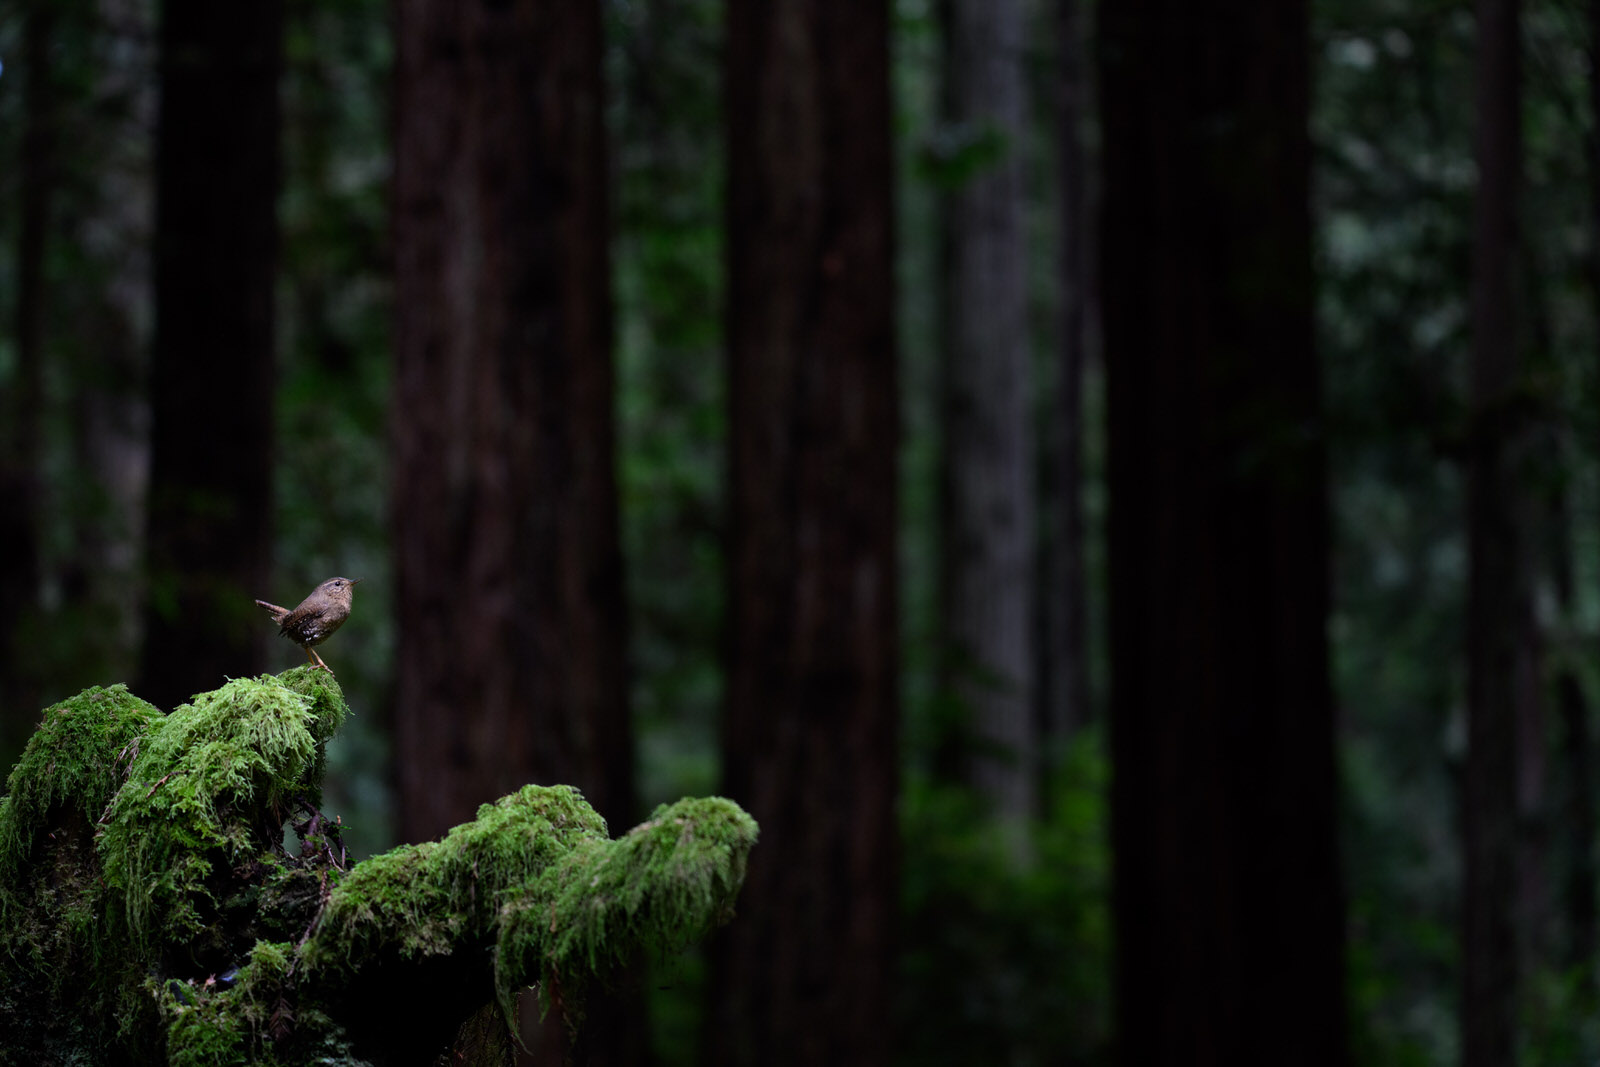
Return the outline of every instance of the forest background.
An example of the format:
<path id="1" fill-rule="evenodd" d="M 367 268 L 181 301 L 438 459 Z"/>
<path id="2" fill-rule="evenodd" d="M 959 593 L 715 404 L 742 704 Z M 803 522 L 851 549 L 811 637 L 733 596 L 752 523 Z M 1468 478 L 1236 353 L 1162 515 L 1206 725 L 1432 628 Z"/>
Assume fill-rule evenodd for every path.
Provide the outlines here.
<path id="1" fill-rule="evenodd" d="M 738 918 L 710 948 L 636 974 L 624 1041 L 587 1050 L 592 1062 L 1565 1064 L 1600 1059 L 1596 971 L 1596 652 L 1600 647 L 1600 5 L 1567 0 L 1120 0 L 911 0 L 843 6 L 788 0 L 560 2 L 17 0 L 0 21 L 0 759 L 9 767 L 44 707 L 88 685 L 122 681 L 164 708 L 233 677 L 298 663 L 250 599 L 291 604 L 331 574 L 362 577 L 351 622 L 323 647 L 356 716 L 330 750 L 327 802 L 358 856 L 434 835 L 525 780 L 579 784 L 618 833 L 664 800 L 725 791 L 763 826 Z"/>

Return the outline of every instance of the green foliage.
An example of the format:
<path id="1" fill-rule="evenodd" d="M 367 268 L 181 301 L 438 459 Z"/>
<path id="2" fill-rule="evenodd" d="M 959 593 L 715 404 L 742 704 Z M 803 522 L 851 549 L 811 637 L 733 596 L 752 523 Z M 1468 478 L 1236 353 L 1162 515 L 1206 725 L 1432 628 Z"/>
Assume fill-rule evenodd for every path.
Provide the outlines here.
<path id="1" fill-rule="evenodd" d="M 896 1010 L 901 1062 L 908 1064 L 1109 1062 L 1110 993 L 1109 851 L 1105 801 L 1108 768 L 1097 731 L 1086 731 L 1071 744 L 1054 787 L 1049 815 L 1032 826 L 1033 860 L 1018 864 L 1014 851 L 968 790 L 917 778 L 908 782 L 904 806 L 903 952 Z"/>
<path id="2" fill-rule="evenodd" d="M 535 982 L 558 989 L 570 1023 L 579 1017 L 584 986 L 640 953 L 679 949 L 730 917 L 757 827 L 735 804 L 718 798 L 679 801 L 617 841 L 608 840 L 605 823 L 571 787 L 527 787 L 489 806 L 441 840 L 395 850 L 343 871 L 333 850 L 338 836 L 317 811 L 323 748 L 348 711 L 336 681 L 325 673 L 299 667 L 280 676 L 236 680 L 164 716 L 120 687 L 90 690 L 49 710 L 0 801 L 0 897 L 8 921 L 0 948 L 0 1063 L 125 1060 L 173 1063 L 360 1064 L 359 1043 L 344 1014 L 359 1005 L 360 978 L 395 965 L 448 957 L 508 1007 L 516 991 Z M 301 855 L 290 856 L 281 842 L 285 820 L 300 816 Z"/>
<path id="3" fill-rule="evenodd" d="M 1335 602 L 1330 624 L 1341 724 L 1352 1061 L 1374 1065 L 1453 1063 L 1459 1050 L 1458 910 L 1460 887 L 1457 779 L 1465 749 L 1463 631 L 1469 553 L 1463 533 L 1470 285 L 1474 28 L 1471 6 L 1446 0 L 1329 0 L 1316 5 L 1317 78 L 1314 110 L 1320 337 L 1327 390 L 1336 529 Z M 1505 401 L 1535 432 L 1523 479 L 1536 501 L 1537 547 L 1527 560 L 1539 602 L 1541 641 L 1535 691 L 1569 664 L 1579 663 L 1590 705 L 1597 690 L 1589 667 L 1596 630 L 1595 437 L 1594 295 L 1584 274 L 1593 248 L 1592 164 L 1579 149 L 1590 130 L 1584 32 L 1572 12 L 1532 5 L 1524 11 L 1524 194 L 1520 200 L 1522 293 L 1517 308 L 1524 373 Z M 1531 1063 L 1592 1061 L 1598 1049 L 1581 983 L 1540 954 L 1559 941 L 1540 931 L 1564 922 L 1550 899 L 1522 919 L 1528 955 L 1522 1059 Z M 1559 761 L 1540 755 L 1544 769 L 1524 783 L 1532 799 L 1543 789 L 1545 810 L 1520 813 L 1519 835 L 1534 842 L 1528 876 L 1572 861 L 1550 801 L 1564 789 Z M 1563 566 L 1573 568 L 1568 595 L 1553 577 Z"/>
<path id="4" fill-rule="evenodd" d="M 726 383 L 722 347 L 724 290 L 721 56 L 724 7 L 713 0 L 653 0 L 647 3 L 607 5 L 607 66 L 617 181 L 615 254 L 618 474 L 622 544 L 627 558 L 630 656 L 635 674 L 630 699 L 640 750 L 640 794 L 646 804 L 712 789 L 717 777 L 716 728 L 722 681 L 717 657 L 723 588 L 721 576 Z"/>

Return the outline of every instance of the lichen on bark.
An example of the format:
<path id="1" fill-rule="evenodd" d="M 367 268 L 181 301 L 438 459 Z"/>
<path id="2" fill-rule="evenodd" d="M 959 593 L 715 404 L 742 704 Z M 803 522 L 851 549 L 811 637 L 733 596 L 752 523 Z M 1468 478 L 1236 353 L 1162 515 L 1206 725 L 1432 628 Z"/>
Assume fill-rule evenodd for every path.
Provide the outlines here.
<path id="1" fill-rule="evenodd" d="M 49 709 L 8 781 L 0 815 L 0 1062 L 367 1064 L 416 1061 L 421 1050 L 445 1051 L 461 1031 L 500 1060 L 509 1043 L 481 1036 L 505 1023 L 516 992 L 537 985 L 545 1002 L 559 1001 L 569 1025 L 581 1020 L 584 992 L 639 954 L 679 950 L 729 919 L 758 828 L 735 803 L 721 798 L 688 799 L 658 809 L 651 819 L 615 840 L 576 789 L 526 785 L 436 841 L 402 847 L 346 869 L 338 828 L 318 810 L 326 744 L 348 712 L 336 681 L 325 673 L 299 668 L 277 676 L 235 680 L 164 715 L 120 686 L 90 689 Z M 284 825 L 294 828 L 299 848 L 284 847 Z"/>

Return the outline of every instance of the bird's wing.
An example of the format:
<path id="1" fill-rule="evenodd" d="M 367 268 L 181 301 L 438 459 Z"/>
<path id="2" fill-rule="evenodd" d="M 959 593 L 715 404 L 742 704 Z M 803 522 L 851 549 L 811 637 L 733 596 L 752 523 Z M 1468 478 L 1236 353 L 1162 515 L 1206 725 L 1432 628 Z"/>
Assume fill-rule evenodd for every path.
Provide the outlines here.
<path id="1" fill-rule="evenodd" d="M 325 609 L 319 605 L 302 604 L 291 611 L 287 611 L 279 620 L 280 630 L 285 635 L 295 632 L 301 632 L 309 628 L 311 624 L 320 619 L 325 613 Z"/>

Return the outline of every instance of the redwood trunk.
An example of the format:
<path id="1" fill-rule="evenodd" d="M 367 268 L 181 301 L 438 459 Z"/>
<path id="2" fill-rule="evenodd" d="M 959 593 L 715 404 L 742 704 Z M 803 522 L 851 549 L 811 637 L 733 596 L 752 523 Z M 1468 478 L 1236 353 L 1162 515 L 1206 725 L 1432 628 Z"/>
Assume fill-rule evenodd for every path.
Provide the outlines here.
<path id="1" fill-rule="evenodd" d="M 431 838 L 473 815 L 478 805 L 529 782 L 576 784 L 617 830 L 636 816 L 626 713 L 621 567 L 615 499 L 608 245 L 599 8 L 581 1 L 458 4 L 450 0 L 401 0 L 397 7 L 395 232 L 397 359 L 394 424 L 398 631 L 396 729 L 401 834 L 408 841 Z"/>
<path id="2" fill-rule="evenodd" d="M 897 785 L 896 381 L 892 300 L 892 231 L 887 3 L 832 4 L 806 0 L 733 0 L 728 30 L 731 465 L 725 787 L 761 824 L 762 841 L 752 855 L 740 915 L 715 945 L 706 1061 L 713 1064 L 886 1064 L 890 1058 L 891 931 L 897 906 L 895 800 Z"/>

